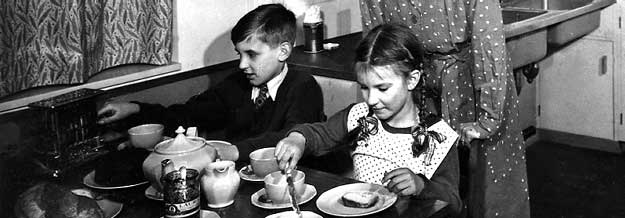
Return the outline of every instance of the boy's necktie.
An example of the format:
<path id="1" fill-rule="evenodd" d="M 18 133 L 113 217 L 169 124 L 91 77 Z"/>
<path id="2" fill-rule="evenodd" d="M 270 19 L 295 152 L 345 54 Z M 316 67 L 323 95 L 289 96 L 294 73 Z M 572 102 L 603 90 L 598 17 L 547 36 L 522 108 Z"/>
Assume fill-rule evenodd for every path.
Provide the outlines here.
<path id="1" fill-rule="evenodd" d="M 268 88 L 266 84 L 264 84 L 259 87 L 260 89 L 258 96 L 256 97 L 254 101 L 255 107 L 257 110 L 261 108 L 268 98 L 269 97 Z"/>

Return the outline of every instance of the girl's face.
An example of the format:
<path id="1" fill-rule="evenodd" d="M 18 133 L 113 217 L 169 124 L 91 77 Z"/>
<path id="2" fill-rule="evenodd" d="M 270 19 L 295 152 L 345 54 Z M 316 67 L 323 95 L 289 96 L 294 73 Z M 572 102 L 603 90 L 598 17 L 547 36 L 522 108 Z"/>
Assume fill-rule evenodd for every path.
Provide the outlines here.
<path id="1" fill-rule="evenodd" d="M 413 126 L 416 120 L 417 110 L 415 105 L 412 99 L 411 92 L 416 86 L 419 80 L 419 71 L 413 71 L 407 78 L 395 72 L 389 64 L 385 66 L 373 66 L 372 70 L 365 72 L 361 72 L 357 74 L 357 80 L 361 87 L 361 91 L 370 108 L 375 114 L 380 119 L 395 127 L 406 127 Z"/>

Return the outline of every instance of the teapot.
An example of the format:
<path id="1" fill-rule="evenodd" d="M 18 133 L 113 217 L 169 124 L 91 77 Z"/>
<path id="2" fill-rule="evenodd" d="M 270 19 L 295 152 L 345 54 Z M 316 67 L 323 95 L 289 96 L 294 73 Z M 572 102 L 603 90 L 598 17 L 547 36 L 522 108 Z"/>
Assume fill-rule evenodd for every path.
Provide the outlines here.
<path id="1" fill-rule="evenodd" d="M 176 131 L 177 135 L 176 137 L 159 143 L 154 147 L 154 151 L 145 159 L 142 165 L 144 176 L 159 193 L 162 193 L 163 187 L 161 180 L 160 180 L 164 171 L 161 162 L 166 159 L 170 159 L 172 164 L 171 168 L 176 169 L 184 166 L 188 169 L 193 169 L 200 170 L 216 159 L 217 153 L 216 149 L 213 147 L 208 145 L 204 139 L 200 137 L 188 136 L 184 135 L 185 129 L 180 125 Z"/>
<path id="2" fill-rule="evenodd" d="M 240 178 L 235 168 L 235 162 L 226 160 L 224 161 L 217 161 L 209 164 L 204 168 L 204 172 L 200 179 L 200 183 L 201 189 L 209 207 L 214 208 L 221 208 L 232 204 L 240 183 Z"/>

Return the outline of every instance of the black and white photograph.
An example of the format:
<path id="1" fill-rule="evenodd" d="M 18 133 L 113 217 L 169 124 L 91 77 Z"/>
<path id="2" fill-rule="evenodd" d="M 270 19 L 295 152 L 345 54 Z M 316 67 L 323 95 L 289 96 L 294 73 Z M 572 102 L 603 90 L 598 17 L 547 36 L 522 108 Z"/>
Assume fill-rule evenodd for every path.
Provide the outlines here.
<path id="1" fill-rule="evenodd" d="M 625 217 L 625 31 L 625 0 L 105 0 L 7 0 L 0 2 L 0 218 L 317 218 L 348 217 L 395 218 L 566 218 Z"/>

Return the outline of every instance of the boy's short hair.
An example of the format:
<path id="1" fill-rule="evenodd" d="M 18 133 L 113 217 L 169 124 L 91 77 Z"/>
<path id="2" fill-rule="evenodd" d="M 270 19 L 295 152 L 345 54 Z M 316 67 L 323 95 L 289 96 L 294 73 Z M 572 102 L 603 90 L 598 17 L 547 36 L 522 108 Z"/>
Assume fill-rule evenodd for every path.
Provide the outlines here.
<path id="1" fill-rule="evenodd" d="M 244 15 L 233 28 L 231 32 L 231 40 L 235 45 L 253 35 L 258 39 L 273 48 L 284 42 L 290 42 L 292 46 L 295 42 L 296 32 L 296 19 L 294 13 L 287 9 L 282 4 L 265 4 L 267 5 L 262 5 Z"/>

